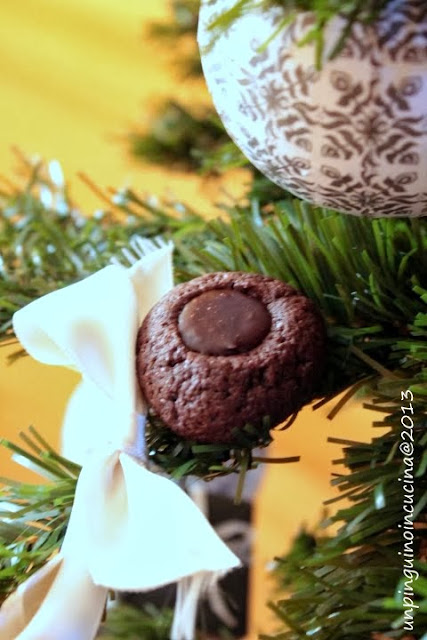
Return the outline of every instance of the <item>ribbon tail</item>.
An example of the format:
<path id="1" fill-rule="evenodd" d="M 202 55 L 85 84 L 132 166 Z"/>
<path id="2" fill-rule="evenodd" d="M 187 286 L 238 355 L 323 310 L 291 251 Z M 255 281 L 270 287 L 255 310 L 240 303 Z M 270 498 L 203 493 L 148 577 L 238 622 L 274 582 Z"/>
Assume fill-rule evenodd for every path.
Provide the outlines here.
<path id="1" fill-rule="evenodd" d="M 104 608 L 108 590 L 94 585 L 86 569 L 79 563 L 78 558 L 72 557 L 65 558 L 59 554 L 20 586 L 17 591 L 5 601 L 0 611 L 0 640 L 72 640 L 92 640 L 96 635 Z"/>
<path id="2" fill-rule="evenodd" d="M 77 483 L 74 503 L 61 552 L 20 586 L 14 594 L 7 599 L 0 610 L 0 640 L 91 640 L 95 637 L 106 601 L 108 589 L 94 584 L 87 567 L 87 551 L 85 541 L 91 521 L 87 507 L 87 489 L 84 480 L 88 473 L 84 467 Z"/>
<path id="3" fill-rule="evenodd" d="M 0 609 L 0 640 L 15 640 L 19 634 L 24 629 L 40 607 L 46 594 L 50 588 L 58 572 L 62 559 L 58 554 L 39 570 L 18 587 L 18 589 L 6 599 Z"/>
<path id="4" fill-rule="evenodd" d="M 99 627 L 108 592 L 106 588 L 94 585 L 90 576 L 86 569 L 80 565 L 77 559 L 73 557 L 64 559 L 53 583 L 37 612 L 16 638 L 16 640 L 67 640 L 91 640 L 95 637 Z"/>
<path id="5" fill-rule="evenodd" d="M 171 640 L 193 640 L 196 636 L 196 623 L 198 604 L 203 593 L 213 581 L 220 577 L 219 572 L 209 572 L 203 571 L 180 580 L 177 585 L 177 594 L 173 622 L 171 630 Z"/>

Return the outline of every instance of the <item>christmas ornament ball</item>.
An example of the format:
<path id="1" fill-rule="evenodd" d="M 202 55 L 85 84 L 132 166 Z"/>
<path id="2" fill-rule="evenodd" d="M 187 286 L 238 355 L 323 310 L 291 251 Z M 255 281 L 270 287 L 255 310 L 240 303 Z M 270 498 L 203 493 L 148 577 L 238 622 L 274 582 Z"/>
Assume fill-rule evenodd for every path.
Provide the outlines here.
<path id="1" fill-rule="evenodd" d="M 314 24 L 314 13 L 300 12 L 294 21 L 281 29 L 284 7 L 261 7 L 246 11 L 214 39 L 208 25 L 235 4 L 230 0 L 201 0 L 198 37 L 204 74 L 215 105 L 227 131 L 253 165 L 276 184 L 307 201 L 343 212 L 364 216 L 427 216 L 427 10 L 424 0 L 391 0 L 374 24 L 355 23 L 339 54 L 332 59 L 327 59 L 347 23 L 340 17 L 333 18 L 325 25 L 323 58 L 320 67 L 315 66 L 315 44 L 299 45 Z"/>
<path id="2" fill-rule="evenodd" d="M 322 318 L 312 301 L 282 281 L 261 275 L 238 272 L 206 274 L 175 287 L 152 308 L 139 329 L 137 344 L 137 375 L 142 392 L 150 407 L 172 431 L 187 439 L 210 443 L 232 443 L 235 432 L 249 423 L 256 428 L 269 416 L 271 428 L 286 419 L 312 398 L 313 389 L 321 376 L 325 358 L 325 330 Z"/>

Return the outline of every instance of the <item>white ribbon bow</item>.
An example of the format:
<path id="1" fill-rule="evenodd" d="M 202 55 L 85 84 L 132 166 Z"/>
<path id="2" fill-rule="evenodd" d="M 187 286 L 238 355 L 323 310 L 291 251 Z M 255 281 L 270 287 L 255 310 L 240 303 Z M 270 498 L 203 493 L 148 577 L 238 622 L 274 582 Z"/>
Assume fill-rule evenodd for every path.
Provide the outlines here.
<path id="1" fill-rule="evenodd" d="M 82 374 L 82 381 L 70 400 L 64 424 L 64 454 L 83 465 L 78 482 L 68 529 L 60 552 L 7 599 L 0 610 L 0 640 L 92 640 L 97 632 L 109 590 L 144 591 L 180 580 L 177 609 L 171 635 L 172 640 L 194 640 L 195 602 L 201 587 L 241 563 L 221 540 L 193 501 L 172 481 L 147 469 L 142 460 L 146 409 L 138 388 L 135 372 L 135 346 L 138 327 L 149 310 L 172 286 L 172 245 L 156 248 L 148 243 L 146 255 L 129 268 L 113 264 L 80 282 L 45 296 L 16 313 L 14 319 L 15 332 L 29 354 L 43 363 L 74 368 Z"/>

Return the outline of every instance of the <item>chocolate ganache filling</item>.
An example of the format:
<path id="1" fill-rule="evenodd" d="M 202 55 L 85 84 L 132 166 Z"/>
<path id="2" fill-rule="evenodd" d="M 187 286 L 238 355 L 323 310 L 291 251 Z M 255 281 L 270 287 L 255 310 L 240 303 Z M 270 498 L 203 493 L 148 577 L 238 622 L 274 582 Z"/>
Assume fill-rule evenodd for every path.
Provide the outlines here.
<path id="1" fill-rule="evenodd" d="M 263 303 L 256 299 L 233 289 L 213 289 L 197 296 L 185 305 L 179 316 L 178 327 L 183 341 L 188 348 L 197 352 L 208 355 L 224 356 L 247 352 L 259 345 L 269 333 L 271 326 L 271 316 Z"/>

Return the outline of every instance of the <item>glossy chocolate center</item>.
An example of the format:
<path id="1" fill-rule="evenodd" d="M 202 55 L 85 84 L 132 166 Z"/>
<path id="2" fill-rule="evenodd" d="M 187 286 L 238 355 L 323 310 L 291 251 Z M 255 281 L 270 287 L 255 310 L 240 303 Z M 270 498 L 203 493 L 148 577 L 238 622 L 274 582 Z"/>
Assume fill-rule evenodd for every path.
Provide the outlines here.
<path id="1" fill-rule="evenodd" d="M 229 355 L 246 352 L 259 345 L 269 332 L 271 325 L 271 317 L 265 306 L 258 300 L 233 289 L 214 289 L 206 292 L 192 299 L 183 309 L 179 317 L 178 326 L 183 341 L 188 348 L 203 354 L 216 355 Z"/>

